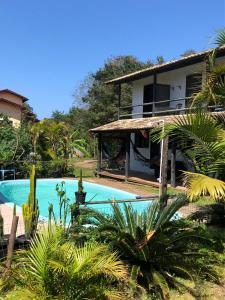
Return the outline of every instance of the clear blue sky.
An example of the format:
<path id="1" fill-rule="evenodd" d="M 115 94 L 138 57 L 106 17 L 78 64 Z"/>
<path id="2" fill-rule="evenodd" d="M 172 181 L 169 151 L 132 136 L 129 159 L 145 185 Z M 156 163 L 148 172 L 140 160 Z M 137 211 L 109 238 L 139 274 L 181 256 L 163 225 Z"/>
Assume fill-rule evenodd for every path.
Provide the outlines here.
<path id="1" fill-rule="evenodd" d="M 225 26 L 225 0 L 190 0 L 186 1 L 178 0 L 63 0 L 0 0 L 0 35 L 1 39 L 0 54 L 0 88 L 8 88 L 23 94 L 29 98 L 29 102 L 33 107 L 39 118 L 48 117 L 53 110 L 68 111 L 74 100 L 72 96 L 75 89 L 88 73 L 93 72 L 100 67 L 109 56 L 132 54 L 142 60 L 153 59 L 158 55 L 163 55 L 168 60 L 177 57 L 187 49 L 203 50 L 210 47 L 211 38 L 215 30 Z"/>

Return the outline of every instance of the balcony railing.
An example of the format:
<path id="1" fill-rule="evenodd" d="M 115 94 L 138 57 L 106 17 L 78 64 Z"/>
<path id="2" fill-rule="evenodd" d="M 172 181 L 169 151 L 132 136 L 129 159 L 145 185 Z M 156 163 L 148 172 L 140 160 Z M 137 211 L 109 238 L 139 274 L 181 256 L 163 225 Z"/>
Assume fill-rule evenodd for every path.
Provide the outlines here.
<path id="1" fill-rule="evenodd" d="M 128 118 L 139 117 L 139 118 L 163 115 L 180 114 L 183 114 L 187 112 L 190 108 L 194 109 L 197 107 L 191 106 L 191 98 L 189 97 L 185 97 L 187 98 L 182 98 L 166 100 L 162 100 L 155 102 L 148 102 L 141 104 L 125 106 L 120 106 L 119 109 L 119 117 L 120 119 L 124 118 Z M 210 105 L 206 107 L 208 112 L 209 111 L 215 112 L 218 111 L 223 111 L 224 109 L 222 105 Z"/>

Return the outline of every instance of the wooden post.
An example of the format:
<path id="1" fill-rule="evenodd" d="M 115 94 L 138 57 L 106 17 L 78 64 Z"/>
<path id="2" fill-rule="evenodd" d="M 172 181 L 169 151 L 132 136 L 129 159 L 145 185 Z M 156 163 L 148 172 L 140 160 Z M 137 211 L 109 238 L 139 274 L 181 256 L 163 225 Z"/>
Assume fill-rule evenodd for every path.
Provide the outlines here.
<path id="1" fill-rule="evenodd" d="M 153 77 L 153 99 L 152 103 L 153 101 L 152 108 L 152 116 L 156 115 L 155 114 L 155 107 L 157 92 L 157 74 L 154 74 Z"/>
<path id="2" fill-rule="evenodd" d="M 97 176 L 100 173 L 102 164 L 102 138 L 100 133 L 98 133 L 97 136 Z"/>
<path id="3" fill-rule="evenodd" d="M 6 265 L 7 269 L 10 269 L 12 261 L 13 254 L 15 242 L 16 237 L 16 233 L 18 224 L 19 217 L 14 215 L 13 218 L 12 222 L 11 231 L 9 239 L 8 247 L 7 252 L 7 258 Z"/>
<path id="4" fill-rule="evenodd" d="M 176 186 L 176 149 L 174 141 L 172 142 L 171 151 L 171 186 L 174 187 Z"/>
<path id="5" fill-rule="evenodd" d="M 125 166 L 125 176 L 127 179 L 129 175 L 130 161 L 130 133 L 127 133 L 126 140 L 126 151 Z"/>
<path id="6" fill-rule="evenodd" d="M 165 207 L 167 204 L 167 176 L 168 158 L 168 137 L 167 137 L 163 139 L 161 143 L 161 151 L 160 170 L 160 184 L 159 195 L 161 208 Z"/>

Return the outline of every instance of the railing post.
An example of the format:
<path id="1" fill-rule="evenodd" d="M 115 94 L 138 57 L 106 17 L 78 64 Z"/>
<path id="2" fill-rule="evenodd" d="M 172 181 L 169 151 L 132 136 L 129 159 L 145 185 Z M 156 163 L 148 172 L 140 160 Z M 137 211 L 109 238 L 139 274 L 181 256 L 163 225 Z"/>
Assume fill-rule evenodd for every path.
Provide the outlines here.
<path id="1" fill-rule="evenodd" d="M 153 99 L 152 103 L 153 101 L 152 108 L 152 116 L 156 115 L 155 114 L 155 105 L 157 93 L 157 74 L 154 74 L 153 77 Z"/>
<path id="2" fill-rule="evenodd" d="M 126 134 L 126 151 L 125 166 L 125 176 L 127 179 L 129 175 L 130 161 L 130 132 Z"/>
<path id="3" fill-rule="evenodd" d="M 97 174 L 99 174 L 101 170 L 102 160 L 102 138 L 100 133 L 98 133 L 97 136 Z"/>

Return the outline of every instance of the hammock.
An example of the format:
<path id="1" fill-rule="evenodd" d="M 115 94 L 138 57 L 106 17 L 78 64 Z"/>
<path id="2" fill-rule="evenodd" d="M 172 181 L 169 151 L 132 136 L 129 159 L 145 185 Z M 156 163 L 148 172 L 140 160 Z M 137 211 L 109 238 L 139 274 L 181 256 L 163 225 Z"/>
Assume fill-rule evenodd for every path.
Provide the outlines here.
<path id="1" fill-rule="evenodd" d="M 149 164 L 150 163 L 150 159 L 145 157 L 137 148 L 133 142 L 131 138 L 130 141 L 132 145 L 133 150 L 136 158 L 146 164 Z"/>
<path id="2" fill-rule="evenodd" d="M 118 159 L 121 155 L 122 154 L 126 151 L 123 150 L 125 150 L 125 146 L 123 144 L 121 147 L 118 153 L 113 157 L 110 155 L 108 150 L 105 144 L 103 142 L 102 144 L 102 148 L 103 152 L 107 159 L 110 159 L 108 160 L 114 161 Z"/>

